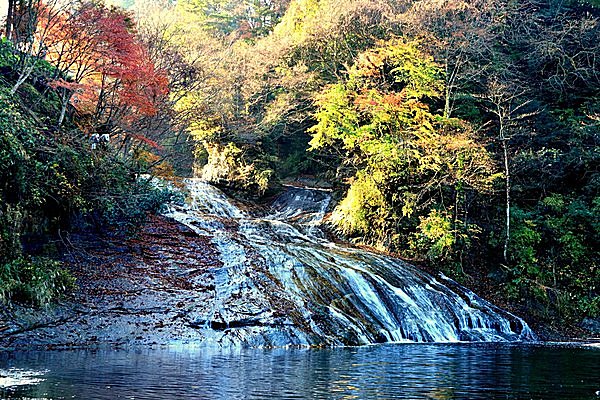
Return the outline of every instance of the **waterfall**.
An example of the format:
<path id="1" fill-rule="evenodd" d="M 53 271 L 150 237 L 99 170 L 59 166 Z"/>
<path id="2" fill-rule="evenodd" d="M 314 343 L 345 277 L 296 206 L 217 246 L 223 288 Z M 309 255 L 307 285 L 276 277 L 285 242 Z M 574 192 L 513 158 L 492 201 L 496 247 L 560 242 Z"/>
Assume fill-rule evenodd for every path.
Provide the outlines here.
<path id="1" fill-rule="evenodd" d="M 216 284 L 211 312 L 198 317 L 195 326 L 203 326 L 220 344 L 258 346 L 313 345 L 357 345 L 382 342 L 435 342 L 532 340 L 536 337 L 523 320 L 491 304 L 445 276 L 434 277 L 401 260 L 363 250 L 336 244 L 327 240 L 319 227 L 332 197 L 327 190 L 290 187 L 274 201 L 270 210 L 259 216 L 242 211 L 219 190 L 199 180 L 187 180 L 191 200 L 184 206 L 172 206 L 167 215 L 188 226 L 200 235 L 209 235 L 220 252 L 223 265 L 213 271 Z"/>

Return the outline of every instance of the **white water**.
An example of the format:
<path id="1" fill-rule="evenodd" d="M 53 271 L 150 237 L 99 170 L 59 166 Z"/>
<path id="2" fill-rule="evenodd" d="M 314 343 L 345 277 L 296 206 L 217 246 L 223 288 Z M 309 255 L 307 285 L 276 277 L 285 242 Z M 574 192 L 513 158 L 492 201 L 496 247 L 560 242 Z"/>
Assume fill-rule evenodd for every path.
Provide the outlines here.
<path id="1" fill-rule="evenodd" d="M 0 369 L 0 389 L 9 387 L 22 386 L 37 384 L 44 381 L 42 377 L 48 370 L 40 371 L 28 370 L 13 368 L 9 369 Z"/>
<path id="2" fill-rule="evenodd" d="M 408 342 L 505 341 L 534 339 L 534 335 L 525 322 L 513 315 L 496 307 L 444 276 L 435 278 L 400 260 L 354 248 L 340 246 L 326 240 L 319 227 L 330 201 L 330 192 L 316 189 L 290 188 L 273 203 L 272 210 L 264 217 L 254 217 L 240 210 L 219 190 L 199 180 L 189 180 L 187 184 L 192 197 L 186 207 L 173 207 L 167 214 L 201 234 L 210 235 L 221 254 L 223 266 L 215 271 L 215 293 L 210 314 L 203 316 L 207 327 L 214 322 L 237 328 L 226 331 L 231 344 L 262 345 L 354 345 L 381 342 Z M 239 324 L 240 315 L 252 315 L 252 323 Z"/>

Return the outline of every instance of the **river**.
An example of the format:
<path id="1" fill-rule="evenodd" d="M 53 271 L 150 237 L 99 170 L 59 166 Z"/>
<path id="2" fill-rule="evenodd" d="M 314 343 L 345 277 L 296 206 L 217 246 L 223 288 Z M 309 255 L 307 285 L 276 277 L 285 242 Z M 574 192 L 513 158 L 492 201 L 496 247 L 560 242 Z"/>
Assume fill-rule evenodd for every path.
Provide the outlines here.
<path id="1" fill-rule="evenodd" d="M 187 226 L 199 235 L 208 235 L 217 248 L 223 265 L 214 273 L 215 291 L 209 312 L 198 313 L 194 325 L 216 329 L 216 334 L 209 331 L 203 333 L 213 341 L 225 345 L 257 347 L 277 347 L 289 345 L 355 345 L 390 342 L 520 341 L 535 339 L 535 335 L 521 318 L 498 308 L 441 274 L 432 276 L 398 259 L 351 247 L 338 245 L 328 240 L 321 228 L 325 214 L 331 202 L 331 193 L 321 189 L 288 187 L 263 214 L 256 215 L 242 210 L 221 191 L 199 180 L 187 180 L 190 199 L 184 207 L 173 207 L 167 215 Z"/>
<path id="2" fill-rule="evenodd" d="M 172 347 L 158 349 L 34 352 L 0 353 L 0 396 L 7 399 L 198 399 L 427 399 L 597 399 L 596 391 L 600 390 L 600 349 L 587 347 L 511 344 L 385 344 L 370 346 L 322 349 L 240 349 Z"/>

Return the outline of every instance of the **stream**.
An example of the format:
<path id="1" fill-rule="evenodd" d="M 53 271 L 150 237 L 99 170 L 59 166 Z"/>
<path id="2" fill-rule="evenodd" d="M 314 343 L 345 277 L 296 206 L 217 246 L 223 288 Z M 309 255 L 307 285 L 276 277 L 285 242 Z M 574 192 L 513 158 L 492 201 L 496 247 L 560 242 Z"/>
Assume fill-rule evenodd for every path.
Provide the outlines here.
<path id="1" fill-rule="evenodd" d="M 324 189 L 288 187 L 273 203 L 269 210 L 260 215 L 251 214 L 240 209 L 218 189 L 199 180 L 187 180 L 190 201 L 184 206 L 171 208 L 167 215 L 184 224 L 200 235 L 209 235 L 218 250 L 223 264 L 214 274 L 216 289 L 209 312 L 196 317 L 195 326 L 206 328 L 204 335 L 226 346 L 273 347 L 293 345 L 358 345 L 393 342 L 524 341 L 535 339 L 535 335 L 522 319 L 496 307 L 443 275 L 434 277 L 398 259 L 352 247 L 339 245 L 327 240 L 321 229 L 323 218 L 331 202 L 331 193 Z"/>

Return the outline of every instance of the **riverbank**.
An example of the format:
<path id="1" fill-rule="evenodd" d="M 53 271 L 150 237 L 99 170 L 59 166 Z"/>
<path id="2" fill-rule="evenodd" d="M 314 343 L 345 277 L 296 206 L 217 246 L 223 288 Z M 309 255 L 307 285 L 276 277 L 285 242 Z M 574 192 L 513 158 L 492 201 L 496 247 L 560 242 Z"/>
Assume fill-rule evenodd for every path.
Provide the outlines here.
<path id="1" fill-rule="evenodd" d="M 196 329 L 190 326 L 190 319 L 195 313 L 204 311 L 208 298 L 214 296 L 214 284 L 211 277 L 210 270 L 221 265 L 217 253 L 209 238 L 197 235 L 184 226 L 161 216 L 152 216 L 136 237 L 129 239 L 92 235 L 76 235 L 69 238 L 64 259 L 66 268 L 76 277 L 77 290 L 59 303 L 44 309 L 35 310 L 17 305 L 3 311 L 3 331 L 0 335 L 0 348 L 75 348 L 102 345 L 116 346 L 165 344 L 175 341 L 194 341 L 200 339 Z"/>

